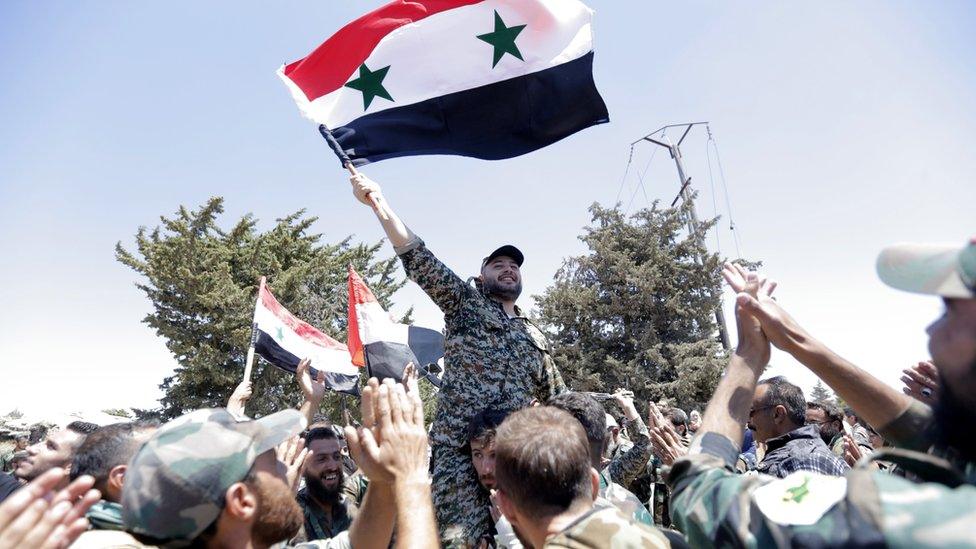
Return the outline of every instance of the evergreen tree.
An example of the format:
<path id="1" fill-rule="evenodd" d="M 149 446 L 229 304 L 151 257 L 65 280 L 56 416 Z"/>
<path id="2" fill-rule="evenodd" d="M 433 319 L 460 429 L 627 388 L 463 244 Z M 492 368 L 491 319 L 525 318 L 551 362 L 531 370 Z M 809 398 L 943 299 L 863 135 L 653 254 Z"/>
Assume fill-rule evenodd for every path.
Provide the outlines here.
<path id="1" fill-rule="evenodd" d="M 405 283 L 394 279 L 395 258 L 378 260 L 376 256 L 381 243 L 351 245 L 348 237 L 334 244 L 322 244 L 320 235 L 307 232 L 317 218 L 306 216 L 303 210 L 278 220 L 274 227 L 264 232 L 257 230 L 257 220 L 248 213 L 228 230 L 220 229 L 217 218 L 223 211 L 223 198 L 214 197 L 193 212 L 181 206 L 173 218 L 161 217 L 161 225 L 150 231 L 143 227 L 135 234 L 136 252 L 132 253 L 117 243 L 116 258 L 146 279 L 137 285 L 151 301 L 154 309 L 143 320 L 163 338 L 178 364 L 175 374 L 164 379 L 159 387 L 164 391 L 160 411 L 137 410 L 137 416 L 170 418 L 200 407 L 223 407 L 243 374 L 259 277 L 263 274 L 278 300 L 290 311 L 339 341 L 345 341 L 347 317 L 347 267 L 350 263 L 361 274 L 384 307 L 389 307 L 390 296 Z M 293 376 L 257 358 L 252 376 L 253 395 L 247 406 L 248 414 L 261 415 L 301 404 L 301 395 Z M 342 419 L 338 394 L 327 394 L 322 412 L 334 421 Z M 353 398 L 348 408 L 358 410 Z"/>
<path id="2" fill-rule="evenodd" d="M 685 409 L 702 406 L 709 400 L 728 358 L 719 341 L 714 316 L 721 297 L 720 258 L 705 248 L 704 237 L 714 221 L 702 223 L 700 229 L 690 235 L 686 229 L 688 205 L 664 209 L 655 204 L 628 217 L 618 208 L 608 209 L 595 204 L 591 207 L 592 221 L 580 237 L 590 250 L 586 254 L 566 260 L 556 275 L 554 284 L 536 298 L 542 325 L 552 337 L 555 359 L 568 385 L 575 390 L 610 392 L 620 387 L 632 389 L 640 400 L 667 398 Z"/>
<path id="3" fill-rule="evenodd" d="M 810 400 L 814 402 L 829 402 L 833 400 L 833 396 L 829 389 L 824 386 L 821 380 L 819 378 L 810 395 Z"/>

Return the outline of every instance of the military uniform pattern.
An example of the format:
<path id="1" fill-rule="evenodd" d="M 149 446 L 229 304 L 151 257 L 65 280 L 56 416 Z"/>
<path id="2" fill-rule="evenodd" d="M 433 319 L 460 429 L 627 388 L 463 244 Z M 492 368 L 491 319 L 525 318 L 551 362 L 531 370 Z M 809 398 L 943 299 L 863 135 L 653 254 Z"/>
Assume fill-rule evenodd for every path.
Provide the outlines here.
<path id="1" fill-rule="evenodd" d="M 575 549 L 658 549 L 671 547 L 669 541 L 657 530 L 636 522 L 613 508 L 594 508 L 563 531 L 545 541 L 544 548 Z"/>
<path id="2" fill-rule="evenodd" d="M 705 433 L 696 452 L 678 461 L 672 469 L 668 481 L 673 490 L 672 515 L 679 529 L 686 533 L 690 544 L 696 547 L 727 546 L 747 547 L 836 546 L 860 547 L 877 546 L 908 547 L 976 547 L 976 485 L 930 482 L 920 484 L 863 467 L 856 468 L 843 477 L 828 477 L 802 472 L 795 475 L 812 475 L 813 481 L 784 491 L 781 498 L 772 500 L 790 515 L 808 520 L 772 520 L 770 507 L 763 509 L 757 501 L 757 491 L 770 484 L 789 482 L 762 475 L 738 475 L 731 470 L 738 450 L 731 440 L 714 433 Z M 961 470 L 928 454 L 903 450 L 899 453 L 927 465 L 930 480 L 954 476 L 962 482 Z M 815 501 L 823 486 L 842 482 L 843 489 L 827 509 L 812 514 L 804 500 Z M 914 406 L 892 425 L 914 437 L 925 430 L 910 431 L 921 426 L 928 412 Z M 943 462 L 946 468 L 936 474 L 934 467 Z M 922 467 L 914 471 L 923 475 Z"/>
<path id="3" fill-rule="evenodd" d="M 639 415 L 628 424 L 628 432 L 632 440 L 632 444 L 630 448 L 614 457 L 606 469 L 611 480 L 625 487 L 630 485 L 645 468 L 651 456 L 651 440 L 648 428 Z"/>
<path id="4" fill-rule="evenodd" d="M 500 303 L 488 297 L 477 287 L 467 284 L 434 256 L 415 236 L 409 244 L 397 250 L 408 277 L 419 285 L 445 315 L 445 335 L 444 376 L 431 433 L 433 468 L 433 498 L 443 540 L 453 544 L 473 544 L 490 533 L 491 525 L 487 497 L 479 486 L 476 474 L 466 448 L 466 427 L 472 415 L 488 407 L 511 411 L 526 407 L 534 398 L 543 401 L 566 390 L 560 375 L 552 360 L 550 344 L 541 331 L 517 310 L 518 317 L 509 318 Z"/>

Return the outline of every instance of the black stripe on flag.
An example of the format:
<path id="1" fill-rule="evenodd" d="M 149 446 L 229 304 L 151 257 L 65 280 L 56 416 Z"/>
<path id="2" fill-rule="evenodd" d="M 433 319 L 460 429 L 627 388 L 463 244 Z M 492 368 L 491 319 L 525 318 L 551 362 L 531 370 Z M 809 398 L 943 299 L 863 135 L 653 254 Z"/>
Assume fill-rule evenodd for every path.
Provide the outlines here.
<path id="1" fill-rule="evenodd" d="M 294 374 L 301 359 L 280 346 L 273 337 L 259 329 L 255 349 L 256 353 L 275 366 L 290 373 Z M 360 392 L 358 382 L 359 376 L 347 375 L 334 372 L 324 371 L 324 375 L 326 386 L 335 391 L 359 396 Z M 318 370 L 312 367 L 309 374 L 314 378 L 318 375 Z"/>

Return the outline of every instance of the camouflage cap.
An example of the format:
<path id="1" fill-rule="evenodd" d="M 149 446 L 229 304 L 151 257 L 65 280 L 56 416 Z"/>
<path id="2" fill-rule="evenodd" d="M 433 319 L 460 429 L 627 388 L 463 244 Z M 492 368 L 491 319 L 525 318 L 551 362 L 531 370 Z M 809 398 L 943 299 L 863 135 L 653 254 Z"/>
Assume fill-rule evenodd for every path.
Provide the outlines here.
<path id="1" fill-rule="evenodd" d="M 121 500 L 123 519 L 127 531 L 162 540 L 193 540 L 218 518 L 224 504 L 224 494 L 231 485 L 244 479 L 258 456 L 302 431 L 306 421 L 298 410 L 286 410 L 255 420 L 238 420 L 225 409 L 205 409 L 192 412 L 165 424 L 141 447 L 128 466 Z"/>

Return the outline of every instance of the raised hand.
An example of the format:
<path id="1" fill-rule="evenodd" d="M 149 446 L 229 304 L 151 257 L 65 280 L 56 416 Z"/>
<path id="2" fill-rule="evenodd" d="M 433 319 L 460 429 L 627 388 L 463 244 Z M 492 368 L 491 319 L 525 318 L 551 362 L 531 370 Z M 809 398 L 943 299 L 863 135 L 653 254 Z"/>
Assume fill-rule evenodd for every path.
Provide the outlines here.
<path id="1" fill-rule="evenodd" d="M 634 404 L 633 393 L 624 389 L 617 389 L 612 396 L 613 399 L 624 413 L 625 417 L 629 420 L 632 420 L 638 417 L 638 413 Z"/>
<path id="2" fill-rule="evenodd" d="M 396 384 L 389 378 L 381 384 L 373 377 L 363 390 L 361 405 L 364 427 L 357 430 L 348 425 L 345 430 L 350 453 L 359 466 L 371 481 L 390 483 L 428 483 L 427 470 L 427 439 L 423 416 L 423 405 L 418 391 L 407 391 L 403 384 Z"/>
<path id="3" fill-rule="evenodd" d="M 863 453 L 861 448 L 853 438 L 849 434 L 844 434 L 844 458 L 849 466 L 854 467 L 863 456 Z"/>
<path id="4" fill-rule="evenodd" d="M 315 379 L 313 379 L 310 373 L 310 359 L 304 359 L 299 362 L 295 372 L 296 380 L 306 400 L 317 403 L 321 401 L 324 396 L 326 387 L 325 386 L 324 372 L 319 371 Z"/>
<path id="5" fill-rule="evenodd" d="M 278 460 L 285 464 L 287 469 L 286 476 L 288 484 L 296 494 L 300 486 L 300 479 L 304 471 L 308 450 L 305 446 L 305 442 L 303 438 L 299 436 L 294 436 L 277 446 L 275 450 Z"/>
<path id="6" fill-rule="evenodd" d="M 245 380 L 239 383 L 230 397 L 227 406 L 227 410 L 236 416 L 243 415 L 243 411 L 247 402 L 252 395 L 252 382 L 248 380 Z"/>
<path id="7" fill-rule="evenodd" d="M 656 404 L 652 400 L 649 404 L 648 422 L 647 427 L 651 429 L 662 427 L 666 424 L 671 423 L 664 416 Z"/>
<path id="8" fill-rule="evenodd" d="M 914 366 L 908 369 L 903 370 L 903 375 L 900 380 L 904 383 L 903 392 L 908 395 L 932 407 L 938 401 L 940 392 L 939 379 L 939 374 L 933 363 L 926 361 L 920 361 Z"/>
<path id="9" fill-rule="evenodd" d="M 89 526 L 85 514 L 89 508 L 101 498 L 98 490 L 90 490 L 95 480 L 90 476 L 82 475 L 62 490 L 55 492 L 54 488 L 68 475 L 64 469 L 53 468 L 35 479 L 12 495 L 0 505 L 0 549 L 11 549 L 17 547 L 62 548 L 70 546 Z"/>
<path id="10" fill-rule="evenodd" d="M 655 454 L 663 464 L 670 466 L 678 459 L 687 454 L 687 450 L 680 436 L 674 429 L 670 422 L 666 422 L 662 425 L 651 429 L 652 447 Z"/>

